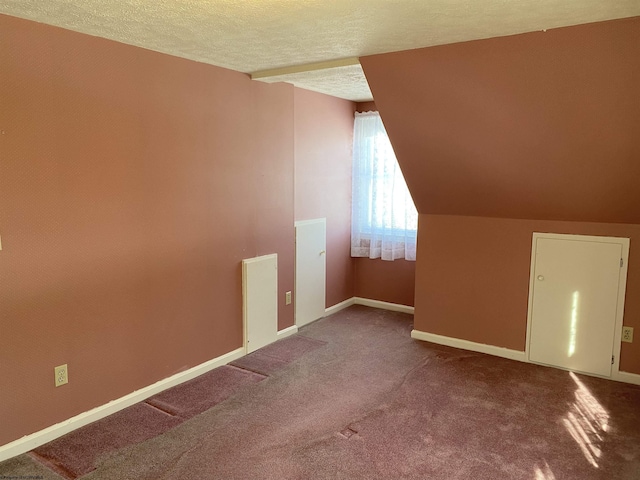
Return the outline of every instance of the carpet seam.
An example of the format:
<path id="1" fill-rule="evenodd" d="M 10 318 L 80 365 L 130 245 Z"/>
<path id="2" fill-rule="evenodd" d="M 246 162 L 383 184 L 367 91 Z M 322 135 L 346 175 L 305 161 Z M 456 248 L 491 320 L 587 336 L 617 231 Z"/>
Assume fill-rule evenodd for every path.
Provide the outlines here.
<path id="1" fill-rule="evenodd" d="M 266 374 L 266 373 L 251 369 L 252 368 L 244 367 L 242 366 L 229 364 L 229 365 L 238 369 L 243 370 L 260 375 L 268 379 L 272 375 Z M 278 368 L 276 371 L 279 370 Z"/>
<path id="2" fill-rule="evenodd" d="M 245 371 L 249 372 L 254 373 L 263 377 L 260 381 L 264 380 L 265 379 L 269 376 L 258 372 L 251 371 L 251 370 L 240 367 L 235 365 L 229 364 L 227 364 L 227 366 L 238 370 Z M 257 383 L 259 382 L 254 382 Z"/>
<path id="3" fill-rule="evenodd" d="M 39 454 L 34 450 L 27 453 L 29 456 L 47 468 L 51 470 L 55 473 L 60 475 L 68 480 L 75 480 L 80 477 L 69 470 L 62 465 L 46 457 Z M 83 475 L 95 470 L 95 465 L 94 468 L 82 474 Z"/>
<path id="4" fill-rule="evenodd" d="M 158 406 L 151 403 L 150 404 L 148 400 L 144 400 L 146 401 L 141 402 L 161 412 L 174 418 L 183 418 L 175 412 L 175 413 L 168 410 L 164 410 L 164 409 Z"/>

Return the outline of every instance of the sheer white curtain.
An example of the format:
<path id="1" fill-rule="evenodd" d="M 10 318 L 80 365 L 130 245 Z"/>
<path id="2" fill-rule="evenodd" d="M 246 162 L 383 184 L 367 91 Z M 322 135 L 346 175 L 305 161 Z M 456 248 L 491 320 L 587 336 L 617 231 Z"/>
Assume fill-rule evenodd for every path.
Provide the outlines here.
<path id="1" fill-rule="evenodd" d="M 356 113 L 354 127 L 351 247 L 351 256 L 356 257 L 380 258 L 387 260 L 402 258 L 409 260 L 416 260 L 417 213 L 380 116 L 377 112 Z"/>

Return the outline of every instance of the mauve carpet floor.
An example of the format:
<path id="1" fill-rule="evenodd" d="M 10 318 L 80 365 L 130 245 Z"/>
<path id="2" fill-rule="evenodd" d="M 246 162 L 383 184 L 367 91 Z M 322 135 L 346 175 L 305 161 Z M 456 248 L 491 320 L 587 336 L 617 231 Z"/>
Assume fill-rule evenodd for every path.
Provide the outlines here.
<path id="1" fill-rule="evenodd" d="M 52 444 L 74 435 L 83 435 L 87 460 L 75 462 L 78 472 L 57 473 L 31 453 L 0 463 L 0 477 L 54 479 L 71 478 L 82 470 L 81 480 L 108 479 L 305 479 L 413 479 L 640 480 L 640 387 L 416 341 L 410 338 L 412 316 L 356 306 L 302 328 L 300 333 L 225 366 L 219 382 L 198 378 L 140 404 L 103 429 L 98 428 L 102 420 L 91 425 L 93 431 L 81 429 L 38 449 L 41 453 L 52 450 Z M 119 422 L 122 429 L 138 430 L 140 422 L 147 430 L 122 434 L 114 430 Z"/>

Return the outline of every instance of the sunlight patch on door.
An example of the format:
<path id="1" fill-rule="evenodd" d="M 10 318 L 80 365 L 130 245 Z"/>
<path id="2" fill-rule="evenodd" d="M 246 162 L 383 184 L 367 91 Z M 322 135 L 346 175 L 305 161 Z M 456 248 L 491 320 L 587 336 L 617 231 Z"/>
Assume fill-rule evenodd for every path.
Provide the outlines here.
<path id="1" fill-rule="evenodd" d="M 570 339 L 568 351 L 568 356 L 571 357 L 574 355 L 576 347 L 577 326 L 578 322 L 579 291 L 575 291 L 573 294 L 572 299 L 571 321 L 570 328 Z"/>
<path id="2" fill-rule="evenodd" d="M 602 454 L 602 447 L 605 441 L 605 436 L 609 428 L 609 414 L 574 373 L 570 372 L 569 374 L 576 384 L 575 399 L 567 415 L 563 420 L 564 426 L 578 445 L 589 463 L 596 468 L 599 468 L 598 461 Z"/>

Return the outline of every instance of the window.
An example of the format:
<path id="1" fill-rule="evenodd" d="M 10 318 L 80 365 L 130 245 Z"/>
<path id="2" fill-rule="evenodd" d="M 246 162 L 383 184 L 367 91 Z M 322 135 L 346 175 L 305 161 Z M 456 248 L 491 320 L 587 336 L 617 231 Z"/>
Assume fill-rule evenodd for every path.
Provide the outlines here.
<path id="1" fill-rule="evenodd" d="M 386 261 L 401 258 L 415 260 L 418 215 L 381 119 L 377 112 L 356 113 L 354 126 L 352 197 L 351 255 L 355 257 L 381 258 Z"/>

